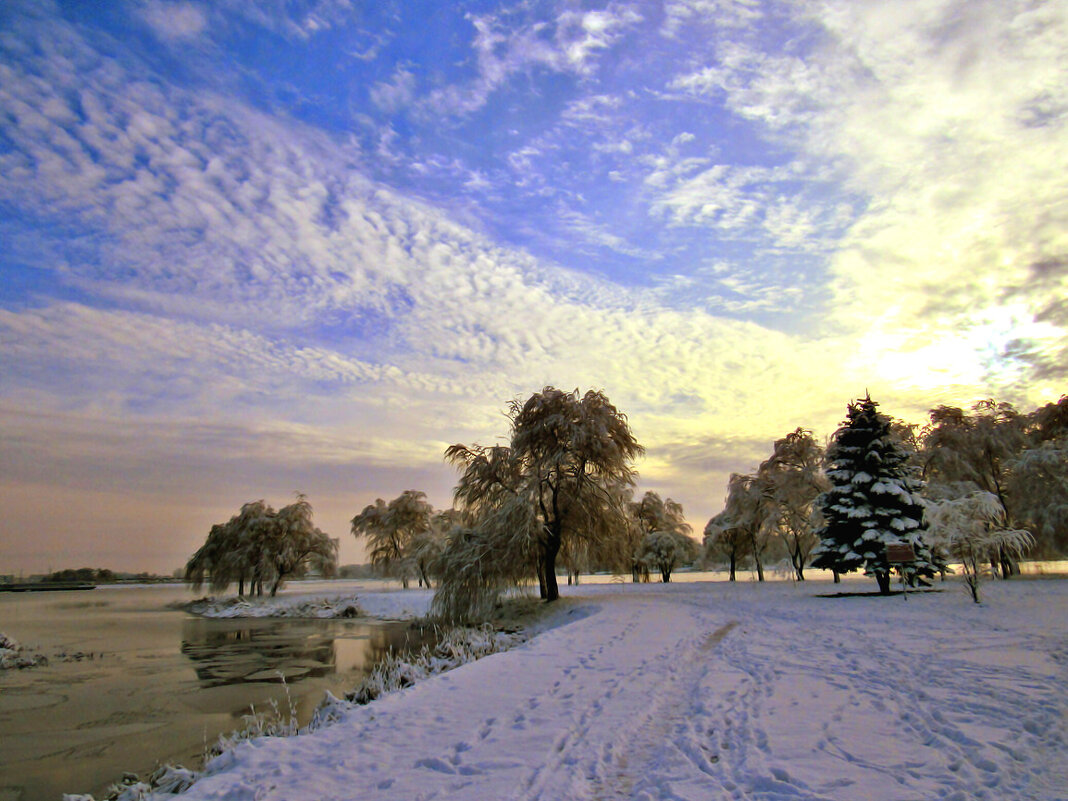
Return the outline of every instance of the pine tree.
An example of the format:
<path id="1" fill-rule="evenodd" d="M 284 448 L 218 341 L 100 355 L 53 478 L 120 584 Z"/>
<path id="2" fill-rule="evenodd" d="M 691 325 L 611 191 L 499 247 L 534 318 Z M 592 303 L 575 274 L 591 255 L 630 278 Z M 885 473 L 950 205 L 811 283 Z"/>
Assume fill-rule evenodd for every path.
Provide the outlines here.
<path id="1" fill-rule="evenodd" d="M 846 573 L 863 568 L 866 575 L 875 576 L 882 594 L 889 594 L 891 566 L 887 559 L 887 545 L 912 545 L 916 561 L 901 565 L 907 580 L 912 583 L 919 577 L 933 577 L 937 566 L 929 548 L 923 541 L 923 508 L 919 493 L 922 484 L 909 462 L 909 451 L 891 434 L 891 419 L 877 411 L 878 404 L 867 397 L 848 406 L 847 420 L 835 433 L 827 452 L 827 476 L 832 486 L 818 501 L 826 524 L 817 532 L 820 542 L 813 551 L 812 567 Z"/>

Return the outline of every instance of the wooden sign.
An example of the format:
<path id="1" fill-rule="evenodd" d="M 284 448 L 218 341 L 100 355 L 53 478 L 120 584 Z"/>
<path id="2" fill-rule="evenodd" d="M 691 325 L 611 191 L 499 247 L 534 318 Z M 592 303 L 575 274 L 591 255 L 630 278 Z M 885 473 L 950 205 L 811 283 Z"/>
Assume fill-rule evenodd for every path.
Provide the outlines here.
<path id="1" fill-rule="evenodd" d="M 891 544 L 886 546 L 886 558 L 889 563 L 906 563 L 915 561 L 916 557 L 912 544 Z"/>

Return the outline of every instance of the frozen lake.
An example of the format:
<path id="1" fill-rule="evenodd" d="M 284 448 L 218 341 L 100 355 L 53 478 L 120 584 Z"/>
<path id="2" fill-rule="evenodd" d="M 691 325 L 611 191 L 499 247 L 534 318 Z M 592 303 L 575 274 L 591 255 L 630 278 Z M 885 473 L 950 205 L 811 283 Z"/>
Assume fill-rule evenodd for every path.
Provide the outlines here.
<path id="1" fill-rule="evenodd" d="M 166 607 L 170 603 L 194 598 L 187 588 L 176 586 L 105 587 L 75 592 L 0 593 L 0 630 L 49 657 L 49 666 L 0 672 L 0 801 L 58 801 L 64 792 L 91 792 L 98 796 L 126 770 L 146 774 L 164 761 L 196 766 L 207 745 L 242 725 L 253 704 L 257 711 L 270 711 L 272 699 L 287 715 L 292 702 L 303 725 L 328 689 L 339 695 L 357 684 L 364 671 L 390 649 L 407 647 L 409 630 L 406 624 L 343 620 L 252 619 L 205 620 Z M 339 594 L 354 589 L 352 584 L 327 585 Z M 279 670 L 287 677 L 283 687 Z"/>

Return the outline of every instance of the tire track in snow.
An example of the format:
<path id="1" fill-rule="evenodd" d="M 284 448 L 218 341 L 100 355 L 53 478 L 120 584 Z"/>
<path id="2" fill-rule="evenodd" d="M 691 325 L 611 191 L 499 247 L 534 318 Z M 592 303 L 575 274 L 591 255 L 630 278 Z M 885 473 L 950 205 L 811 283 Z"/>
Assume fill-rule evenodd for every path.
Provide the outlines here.
<path id="1" fill-rule="evenodd" d="M 593 783 L 593 800 L 600 801 L 648 796 L 648 786 L 670 781 L 663 776 L 665 763 L 681 759 L 703 773 L 712 775 L 710 753 L 695 744 L 701 741 L 691 719 L 680 710 L 691 710 L 699 693 L 702 680 L 708 669 L 705 659 L 737 625 L 738 621 L 731 621 L 721 626 L 707 636 L 682 659 L 675 659 L 656 696 L 642 711 L 642 719 L 636 729 L 628 734 L 624 742 L 605 749 L 600 772 Z"/>

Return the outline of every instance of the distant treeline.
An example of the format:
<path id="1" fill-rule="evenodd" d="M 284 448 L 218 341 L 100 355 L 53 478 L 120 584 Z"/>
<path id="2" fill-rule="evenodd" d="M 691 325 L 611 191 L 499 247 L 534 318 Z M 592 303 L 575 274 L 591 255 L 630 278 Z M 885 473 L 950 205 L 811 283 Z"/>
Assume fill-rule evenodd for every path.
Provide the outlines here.
<path id="1" fill-rule="evenodd" d="M 83 567 L 75 569 L 69 568 L 53 572 L 40 578 L 42 582 L 53 583 L 82 582 L 91 583 L 144 582 L 148 583 L 153 582 L 174 581 L 174 577 L 161 576 L 144 572 L 136 573 L 118 572 L 105 568 L 95 568 Z"/>

